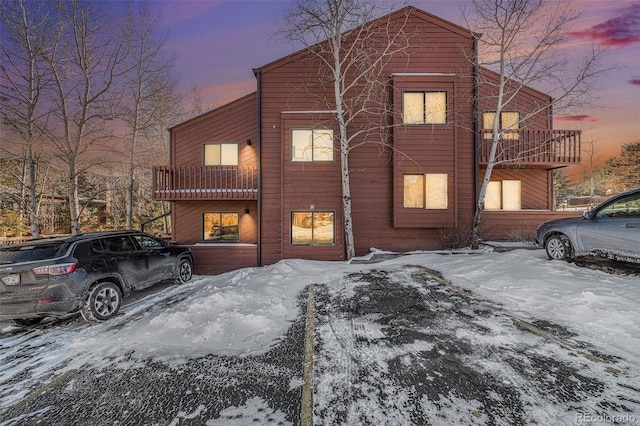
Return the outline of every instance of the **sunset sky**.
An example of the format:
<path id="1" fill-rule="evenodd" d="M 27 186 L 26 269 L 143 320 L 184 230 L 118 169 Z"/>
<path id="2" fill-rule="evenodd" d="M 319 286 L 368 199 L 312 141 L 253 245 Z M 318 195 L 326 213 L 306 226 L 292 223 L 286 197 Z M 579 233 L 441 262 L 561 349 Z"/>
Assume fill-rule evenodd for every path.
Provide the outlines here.
<path id="1" fill-rule="evenodd" d="M 162 9 L 164 28 L 168 33 L 167 47 L 177 56 L 177 68 L 183 89 L 194 87 L 199 89 L 207 102 L 219 106 L 255 90 L 256 83 L 252 70 L 294 52 L 294 48 L 278 37 L 277 32 L 286 12 L 295 2 L 287 0 L 232 0 L 224 1 L 202 0 L 157 0 L 152 3 L 154 7 Z M 571 32 L 571 40 L 563 50 L 565 55 L 572 55 L 589 47 L 592 39 L 609 48 L 607 63 L 616 65 L 616 69 L 608 72 L 600 78 L 593 96 L 596 106 L 577 112 L 572 117 L 556 116 L 554 127 L 560 129 L 582 129 L 583 146 L 594 140 L 600 162 L 619 153 L 621 144 L 640 140 L 640 1 L 616 0 L 573 0 L 572 4 L 583 12 Z M 464 1 L 433 0 L 413 0 L 409 4 L 454 23 L 464 26 L 461 10 Z M 387 8 L 394 4 L 390 1 L 380 1 Z M 396 9 L 402 7 L 404 3 L 396 2 Z"/>

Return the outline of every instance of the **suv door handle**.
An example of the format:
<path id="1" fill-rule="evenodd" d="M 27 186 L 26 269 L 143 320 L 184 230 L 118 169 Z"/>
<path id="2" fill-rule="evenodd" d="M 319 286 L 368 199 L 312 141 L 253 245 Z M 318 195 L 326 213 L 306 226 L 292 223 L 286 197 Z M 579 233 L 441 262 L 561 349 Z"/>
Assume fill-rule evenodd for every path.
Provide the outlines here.
<path id="1" fill-rule="evenodd" d="M 626 228 L 640 228 L 640 223 L 627 223 L 623 225 Z"/>

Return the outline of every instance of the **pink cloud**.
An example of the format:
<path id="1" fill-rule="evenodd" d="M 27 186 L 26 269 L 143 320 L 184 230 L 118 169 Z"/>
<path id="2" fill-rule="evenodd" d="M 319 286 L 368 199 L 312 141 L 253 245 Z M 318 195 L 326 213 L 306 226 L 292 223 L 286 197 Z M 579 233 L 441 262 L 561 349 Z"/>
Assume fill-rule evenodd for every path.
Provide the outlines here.
<path id="1" fill-rule="evenodd" d="M 621 11 L 619 16 L 613 18 L 582 31 L 572 32 L 568 33 L 572 36 L 583 39 L 593 39 L 601 43 L 606 46 L 616 47 L 620 48 L 640 42 L 640 2 L 634 2 L 627 8 Z"/>
<path id="2" fill-rule="evenodd" d="M 634 78 L 628 81 L 629 84 L 640 86 L 640 77 L 638 78 Z"/>
<path id="3" fill-rule="evenodd" d="M 158 2 L 157 5 L 162 11 L 162 18 L 165 25 L 170 26 L 186 22 L 192 19 L 206 14 L 212 10 L 221 6 L 225 2 L 219 1 L 186 1 L 168 1 Z"/>
<path id="4" fill-rule="evenodd" d="M 562 121 L 583 122 L 595 122 L 599 120 L 595 117 L 588 115 L 566 115 L 564 116 L 559 116 L 555 117 L 555 120 Z"/>

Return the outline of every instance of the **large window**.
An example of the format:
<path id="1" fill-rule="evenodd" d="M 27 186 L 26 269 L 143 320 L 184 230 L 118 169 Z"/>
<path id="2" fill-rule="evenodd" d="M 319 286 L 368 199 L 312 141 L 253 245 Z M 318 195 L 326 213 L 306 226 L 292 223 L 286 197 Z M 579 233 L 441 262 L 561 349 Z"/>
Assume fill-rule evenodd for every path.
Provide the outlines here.
<path id="1" fill-rule="evenodd" d="M 406 174 L 404 178 L 403 186 L 404 190 L 404 200 L 403 204 L 405 208 L 436 209 L 447 209 L 448 205 L 448 191 L 447 186 L 448 174 Z"/>
<path id="2" fill-rule="evenodd" d="M 403 93 L 403 122 L 407 124 L 446 124 L 447 120 L 447 93 L 444 91 L 408 91 Z"/>
<path id="3" fill-rule="evenodd" d="M 497 128 L 503 131 L 503 139 L 517 140 L 519 137 L 518 133 L 520 121 L 520 113 L 516 111 L 501 111 L 500 118 Z M 486 130 L 492 130 L 496 117 L 496 112 L 483 112 L 483 128 Z M 485 139 L 492 139 L 492 133 L 488 132 L 484 132 Z"/>
<path id="4" fill-rule="evenodd" d="M 204 146 L 204 165 L 223 166 L 237 166 L 239 163 L 238 148 L 238 144 L 234 143 L 206 143 Z"/>
<path id="5" fill-rule="evenodd" d="M 208 212 L 204 213 L 203 224 L 203 239 L 207 241 L 239 241 L 239 213 Z"/>
<path id="6" fill-rule="evenodd" d="M 494 210 L 521 210 L 521 180 L 503 180 L 501 181 L 492 181 L 488 183 L 485 199 L 485 209 Z"/>
<path id="7" fill-rule="evenodd" d="M 296 212 L 292 212 L 291 221 L 291 245 L 331 245 L 335 244 L 335 216 L 334 212 L 321 212 L 300 211 Z"/>
<path id="8" fill-rule="evenodd" d="M 334 137 L 333 130 L 329 129 L 293 129 L 291 132 L 291 160 L 298 162 L 310 162 L 333 161 L 334 157 Z"/>

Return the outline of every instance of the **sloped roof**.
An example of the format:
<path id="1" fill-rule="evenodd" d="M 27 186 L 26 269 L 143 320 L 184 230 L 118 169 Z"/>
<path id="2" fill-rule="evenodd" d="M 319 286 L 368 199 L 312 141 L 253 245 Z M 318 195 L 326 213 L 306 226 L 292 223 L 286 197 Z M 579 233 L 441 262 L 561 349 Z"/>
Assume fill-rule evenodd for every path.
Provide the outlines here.
<path id="1" fill-rule="evenodd" d="M 191 125 L 195 124 L 201 121 L 206 120 L 210 117 L 221 113 L 228 108 L 232 108 L 234 105 L 243 103 L 245 101 L 250 101 L 252 100 L 247 98 L 255 98 L 257 94 L 257 91 L 252 91 L 252 92 L 206 112 L 170 127 L 169 128 L 170 131 L 176 130 L 178 128 L 187 127 Z"/>
<path id="2" fill-rule="evenodd" d="M 480 37 L 468 29 L 412 6 L 407 6 L 369 22 L 375 26 L 378 22 L 381 25 L 391 20 L 402 19 L 407 16 L 412 16 L 426 21 L 430 23 L 448 30 L 464 37 L 471 39 Z M 258 68 L 260 72 L 272 70 L 297 59 L 305 55 L 308 48 L 303 49 L 264 65 Z M 326 43 L 326 40 L 319 43 Z"/>
<path id="3" fill-rule="evenodd" d="M 407 16 L 412 16 L 448 30 L 459 35 L 472 39 L 480 36 L 474 33 L 468 29 L 412 6 L 407 6 L 402 8 L 369 22 L 372 24 L 380 23 L 382 25 L 390 20 L 403 19 Z M 228 108 L 248 97 L 255 96 L 257 92 L 255 91 L 197 116 L 175 125 L 169 128 L 170 131 L 197 123 L 219 112 L 218 110 Z M 286 56 L 275 60 L 260 67 L 254 69 L 254 73 L 272 70 L 277 68 L 306 55 L 307 53 L 307 47 Z M 326 40 L 320 43 L 326 43 Z"/>
<path id="4" fill-rule="evenodd" d="M 543 92 L 530 86 L 523 84 L 520 90 L 522 90 L 533 96 L 540 98 L 543 98 L 551 100 L 553 98 L 548 94 Z M 497 81 L 500 77 L 499 73 L 488 68 L 484 66 L 480 66 L 480 72 L 485 76 L 493 79 Z M 506 80 L 509 81 L 509 76 L 505 75 Z M 520 83 L 513 81 L 517 84 L 521 84 Z"/>

